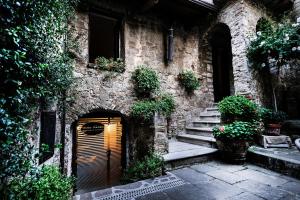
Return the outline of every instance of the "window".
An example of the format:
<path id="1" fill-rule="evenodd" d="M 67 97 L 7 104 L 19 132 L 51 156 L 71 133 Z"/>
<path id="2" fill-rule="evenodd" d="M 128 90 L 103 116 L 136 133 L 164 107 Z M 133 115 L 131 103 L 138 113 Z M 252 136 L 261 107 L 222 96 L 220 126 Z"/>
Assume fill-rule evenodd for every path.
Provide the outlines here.
<path id="1" fill-rule="evenodd" d="M 90 13 L 89 20 L 89 61 L 90 63 L 94 63 L 95 59 L 96 58 L 100 56 L 107 58 L 118 58 L 120 55 L 120 47 L 119 49 L 120 43 L 120 22 L 117 18 L 113 18 L 93 13 Z"/>
<path id="2" fill-rule="evenodd" d="M 56 129 L 56 112 L 54 111 L 43 111 L 41 114 L 41 124 L 40 143 L 40 152 L 41 156 L 39 162 L 40 163 L 42 163 L 53 156 L 54 152 L 55 135 Z"/>

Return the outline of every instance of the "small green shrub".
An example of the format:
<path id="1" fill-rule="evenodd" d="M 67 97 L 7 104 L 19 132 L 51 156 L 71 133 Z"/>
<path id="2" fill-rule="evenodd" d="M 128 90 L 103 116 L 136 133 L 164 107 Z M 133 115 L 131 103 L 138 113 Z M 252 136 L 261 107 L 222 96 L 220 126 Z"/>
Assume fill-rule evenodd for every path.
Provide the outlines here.
<path id="1" fill-rule="evenodd" d="M 169 117 L 175 109 L 175 101 L 173 96 L 169 94 L 164 94 L 159 97 L 158 96 L 157 102 L 158 106 L 157 107 L 157 111 L 164 115 L 164 116 Z"/>
<path id="2" fill-rule="evenodd" d="M 258 133 L 258 127 L 256 123 L 249 122 L 235 121 L 233 123 L 218 127 L 214 127 L 213 130 L 213 134 L 216 139 L 227 140 L 252 140 Z"/>
<path id="3" fill-rule="evenodd" d="M 125 71 L 125 64 L 123 60 L 124 59 L 118 58 L 115 60 L 112 58 L 108 59 L 104 57 L 97 57 L 95 60 L 95 68 L 100 70 L 109 71 L 117 72 L 122 73 Z"/>
<path id="4" fill-rule="evenodd" d="M 149 97 L 152 92 L 156 91 L 159 87 L 160 85 L 158 77 L 155 71 L 148 67 L 144 66 L 140 66 L 133 72 L 132 79 L 134 83 L 134 88 L 138 96 L 140 96 Z"/>
<path id="5" fill-rule="evenodd" d="M 153 117 L 155 113 L 157 110 L 157 105 L 155 101 L 153 100 L 146 100 L 144 101 L 139 101 L 134 103 L 131 109 L 131 116 L 134 118 L 139 119 L 143 121 L 150 121 Z"/>
<path id="6" fill-rule="evenodd" d="M 244 122 L 258 121 L 259 119 L 259 115 L 257 106 L 254 102 L 250 100 L 245 97 L 236 95 L 238 96 L 230 96 L 225 98 L 220 102 L 218 103 L 218 107 L 221 114 L 222 121 L 225 123 L 229 123 L 235 121 L 246 121 Z"/>
<path id="7" fill-rule="evenodd" d="M 12 188 L 14 196 L 10 198 L 15 199 L 21 199 L 44 200 L 69 200 L 72 195 L 72 190 L 74 182 L 74 178 L 70 177 L 65 177 L 67 176 L 61 174 L 58 167 L 54 166 L 45 166 L 40 170 L 36 173 L 29 175 L 31 176 L 26 177 L 22 180 L 16 179 L 12 181 Z"/>
<path id="8" fill-rule="evenodd" d="M 200 87 L 200 83 L 196 76 L 195 75 L 193 71 L 183 71 L 178 75 L 178 79 L 181 85 L 182 86 L 183 86 L 188 93 L 192 93 L 192 92 Z"/>
<path id="9" fill-rule="evenodd" d="M 173 96 L 168 94 L 163 94 L 156 99 L 154 100 L 147 100 L 139 101 L 134 103 L 131 109 L 131 114 L 133 118 L 139 119 L 143 121 L 150 121 L 153 117 L 156 111 L 162 114 L 167 117 L 171 117 L 170 116 L 175 109 L 175 101 Z"/>
<path id="10" fill-rule="evenodd" d="M 270 124 L 276 124 L 281 123 L 285 120 L 286 120 L 288 116 L 287 115 L 285 112 L 281 111 L 277 111 L 277 112 L 273 110 L 265 108 L 261 108 L 259 111 L 261 119 L 265 125 Z"/>
<path id="11" fill-rule="evenodd" d="M 150 155 L 145 156 L 143 160 L 139 160 L 130 165 L 128 169 L 125 171 L 123 179 L 124 182 L 131 182 L 152 178 L 162 175 L 164 162 L 162 157 L 156 154 L 152 153 L 148 154 Z"/>

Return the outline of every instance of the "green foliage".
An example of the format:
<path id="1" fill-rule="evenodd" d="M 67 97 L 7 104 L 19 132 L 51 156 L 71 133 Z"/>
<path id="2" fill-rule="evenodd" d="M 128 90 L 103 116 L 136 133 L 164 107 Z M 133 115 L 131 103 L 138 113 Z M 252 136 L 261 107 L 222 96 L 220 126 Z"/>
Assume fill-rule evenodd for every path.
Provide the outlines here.
<path id="1" fill-rule="evenodd" d="M 131 109 L 131 113 L 132 117 L 148 122 L 152 119 L 156 111 L 162 114 L 167 117 L 171 117 L 170 116 L 175 109 L 175 101 L 173 96 L 168 94 L 163 94 L 156 99 L 154 100 L 147 100 L 139 101 L 134 103 Z"/>
<path id="2" fill-rule="evenodd" d="M 13 199 L 17 199 L 40 200 L 69 200 L 72 195 L 72 190 L 74 183 L 74 178 L 65 176 L 61 174 L 58 167 L 52 166 L 45 166 L 40 170 L 30 175 L 21 180 L 15 178 L 12 182 L 13 195 L 9 198 Z"/>
<path id="3" fill-rule="evenodd" d="M 182 71 L 178 76 L 178 80 L 179 78 L 180 83 L 185 89 L 188 93 L 192 93 L 192 92 L 200 87 L 200 83 L 196 76 L 195 75 L 193 71 Z"/>
<path id="4" fill-rule="evenodd" d="M 137 119 L 141 119 L 143 121 L 150 121 L 153 117 L 155 113 L 157 110 L 157 105 L 155 101 L 153 100 L 145 100 L 143 101 L 139 101 L 134 103 L 131 109 L 131 116 Z"/>
<path id="5" fill-rule="evenodd" d="M 107 71 L 111 71 L 115 72 L 122 73 L 125 71 L 125 64 L 123 60 L 124 59 L 118 58 L 115 60 L 112 58 L 108 59 L 104 57 L 97 57 L 95 60 L 95 64 L 96 64 L 95 68 L 101 70 Z"/>
<path id="6" fill-rule="evenodd" d="M 255 123 L 249 122 L 235 121 L 233 123 L 218 127 L 214 127 L 213 130 L 213 134 L 216 139 L 227 140 L 252 140 L 258 133 L 257 124 Z"/>
<path id="7" fill-rule="evenodd" d="M 134 83 L 134 88 L 138 96 L 149 97 L 151 93 L 155 91 L 159 88 L 160 84 L 156 72 L 150 68 L 145 66 L 139 66 L 134 72 L 132 76 L 132 79 Z"/>
<path id="8" fill-rule="evenodd" d="M 68 19 L 73 16 L 74 6 L 77 0 L 37 0 L 33 1 L 25 0 L 14 1 L 0 0 L 0 79 L 0 188 L 0 192 L 5 200 L 11 191 L 9 181 L 13 178 L 24 178 L 33 163 L 32 156 L 33 148 L 30 144 L 28 138 L 30 133 L 28 127 L 30 124 L 30 115 L 37 106 L 41 97 L 45 98 L 59 96 L 64 92 L 71 83 L 72 79 L 72 56 L 69 50 L 74 44 L 71 40 L 71 32 L 68 28 Z"/>
<path id="9" fill-rule="evenodd" d="M 170 117 L 173 112 L 174 112 L 175 108 L 175 101 L 173 96 L 169 94 L 162 94 L 162 95 L 158 97 L 157 102 L 157 111 L 164 115 L 164 116 L 169 117 Z"/>
<path id="10" fill-rule="evenodd" d="M 162 157 L 156 154 L 152 153 L 148 154 L 150 155 L 145 156 L 143 160 L 139 160 L 134 162 L 125 172 L 123 179 L 126 182 L 132 182 L 156 177 L 162 175 L 163 165 L 164 167 L 164 162 Z"/>
<path id="11" fill-rule="evenodd" d="M 277 111 L 277 112 L 273 110 L 265 108 L 261 108 L 259 111 L 261 119 L 265 125 L 270 124 L 276 124 L 281 123 L 285 120 L 286 120 L 288 116 L 287 115 L 285 112 L 281 111 Z"/>
<path id="12" fill-rule="evenodd" d="M 225 123 L 229 123 L 237 120 L 240 121 L 250 122 L 259 120 L 259 114 L 257 110 L 258 109 L 256 104 L 250 100 L 243 96 L 236 95 L 238 96 L 230 96 L 225 98 L 220 102 L 218 103 L 218 107 L 221 114 L 222 121 Z"/>
<path id="13" fill-rule="evenodd" d="M 279 67 L 285 64 L 292 59 L 299 57 L 300 49 L 300 24 L 293 24 L 288 17 L 284 17 L 280 23 L 273 23 L 265 19 L 259 21 L 257 28 L 258 32 L 254 38 L 252 38 L 251 42 L 248 48 L 247 55 L 250 61 L 253 63 L 253 67 L 257 69 L 261 69 L 265 67 Z"/>

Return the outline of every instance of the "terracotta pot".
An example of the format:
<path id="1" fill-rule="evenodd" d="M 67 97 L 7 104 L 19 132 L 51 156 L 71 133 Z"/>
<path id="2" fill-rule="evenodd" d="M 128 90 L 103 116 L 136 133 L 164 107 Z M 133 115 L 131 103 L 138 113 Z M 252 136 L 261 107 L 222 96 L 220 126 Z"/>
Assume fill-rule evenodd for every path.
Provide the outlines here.
<path id="1" fill-rule="evenodd" d="M 245 162 L 248 148 L 249 148 L 249 141 L 241 140 L 230 140 L 224 141 L 226 140 L 221 140 L 217 139 L 217 145 L 221 153 L 222 158 L 224 161 L 238 164 L 242 164 Z"/>
<path id="2" fill-rule="evenodd" d="M 276 136 L 280 135 L 280 130 L 282 125 L 280 124 L 267 124 L 265 132 L 266 132 L 266 135 Z"/>

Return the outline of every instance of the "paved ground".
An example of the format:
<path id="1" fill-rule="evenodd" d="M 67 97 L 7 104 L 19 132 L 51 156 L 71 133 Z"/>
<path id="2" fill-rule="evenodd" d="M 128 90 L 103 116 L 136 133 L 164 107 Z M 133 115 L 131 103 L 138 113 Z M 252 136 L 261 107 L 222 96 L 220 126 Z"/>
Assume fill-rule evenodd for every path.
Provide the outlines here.
<path id="1" fill-rule="evenodd" d="M 226 164 L 214 161 L 208 163 L 196 165 L 189 167 L 172 171 L 166 177 L 168 178 L 162 178 L 158 181 L 152 181 L 153 185 L 157 182 L 161 183 L 170 181 L 173 179 L 178 182 L 172 185 L 171 182 L 166 186 L 159 185 L 160 189 L 156 191 L 157 186 L 154 186 L 152 190 L 142 190 L 147 192 L 140 192 L 133 194 L 131 198 L 124 198 L 114 198 L 108 197 L 103 199 L 155 200 L 208 200 L 213 199 L 236 200 L 263 200 L 261 199 L 274 200 L 280 199 L 289 200 L 300 200 L 300 180 L 285 176 L 263 168 L 248 164 L 243 166 Z M 76 198 L 79 199 L 102 199 L 101 197 L 91 198 L 96 196 L 91 194 L 88 198 Z M 122 189 L 131 188 L 130 192 L 134 191 L 134 185 L 128 186 L 121 186 Z M 140 185 L 142 184 L 132 183 L 136 185 Z M 178 181 L 182 178 L 182 182 Z"/>
<path id="2" fill-rule="evenodd" d="M 246 200 L 259 200 L 266 199 L 270 200 L 285 199 L 285 200 L 300 199 L 300 180 L 295 179 L 252 165 L 246 165 L 242 166 L 225 164 L 218 162 L 209 162 L 209 163 L 197 165 L 173 171 L 172 173 L 183 179 L 187 184 L 178 187 L 136 198 L 136 200 L 192 200 L 211 199 Z"/>

